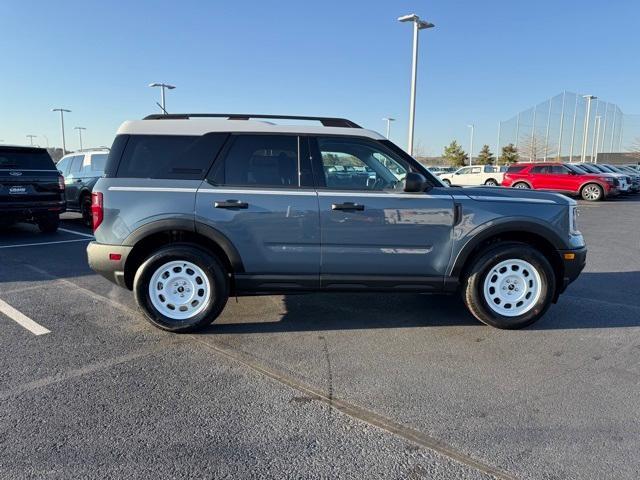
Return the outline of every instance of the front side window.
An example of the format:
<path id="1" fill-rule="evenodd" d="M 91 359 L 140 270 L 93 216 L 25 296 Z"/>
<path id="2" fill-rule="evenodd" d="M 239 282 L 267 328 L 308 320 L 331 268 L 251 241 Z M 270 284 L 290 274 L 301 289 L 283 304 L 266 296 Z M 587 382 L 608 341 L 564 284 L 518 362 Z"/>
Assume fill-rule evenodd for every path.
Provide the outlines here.
<path id="1" fill-rule="evenodd" d="M 471 172 L 471 167 L 465 167 L 460 169 L 456 172 L 454 173 L 457 175 L 470 174 Z"/>
<path id="2" fill-rule="evenodd" d="M 320 137 L 317 141 L 321 157 L 326 188 L 354 190 L 372 190 L 401 189 L 406 175 L 410 168 L 405 162 L 368 141 L 357 139 L 334 137 Z"/>
<path id="3" fill-rule="evenodd" d="M 234 186 L 295 188 L 299 186 L 298 136 L 288 135 L 237 135 L 233 139 L 223 161 L 215 167 L 214 183 Z"/>
<path id="4" fill-rule="evenodd" d="M 83 159 L 84 161 L 84 155 L 78 155 L 80 156 L 76 156 L 72 157 L 71 165 L 69 170 L 69 174 L 72 175 L 78 176 L 82 169 Z"/>

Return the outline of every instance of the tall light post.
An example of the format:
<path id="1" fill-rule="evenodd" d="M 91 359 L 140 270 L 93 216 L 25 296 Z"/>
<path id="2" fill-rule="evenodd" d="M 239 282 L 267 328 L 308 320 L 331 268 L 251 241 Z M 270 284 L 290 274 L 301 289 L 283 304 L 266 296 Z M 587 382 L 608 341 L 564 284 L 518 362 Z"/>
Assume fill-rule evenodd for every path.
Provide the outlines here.
<path id="1" fill-rule="evenodd" d="M 162 113 L 166 114 L 167 112 L 165 106 L 166 108 L 165 99 L 165 89 L 171 90 L 177 88 L 173 85 L 162 83 L 155 82 L 150 84 L 149 83 L 149 87 L 160 87 L 161 91 L 161 105 Z"/>
<path id="2" fill-rule="evenodd" d="M 54 108 L 50 111 L 59 111 L 60 113 L 61 123 L 62 141 L 62 145 L 63 155 L 67 154 L 66 153 L 65 133 L 64 124 L 64 113 L 69 113 L 72 111 L 67 109 L 61 108 Z"/>
<path id="3" fill-rule="evenodd" d="M 32 135 L 30 134 L 25 136 L 30 139 L 30 143 L 31 146 L 35 145 L 33 143 L 33 139 L 38 137 L 36 136 L 38 135 Z"/>
<path id="4" fill-rule="evenodd" d="M 581 162 L 585 162 L 586 160 L 587 145 L 590 119 L 591 103 L 592 100 L 598 98 L 593 95 L 583 95 L 583 97 L 587 102 L 586 112 L 585 117 L 583 135 L 582 149 L 581 156 Z"/>
<path id="5" fill-rule="evenodd" d="M 470 130 L 470 138 L 469 159 L 469 165 L 473 165 L 473 148 L 474 128 L 475 128 L 473 124 L 470 124 L 466 126 L 471 129 Z"/>
<path id="6" fill-rule="evenodd" d="M 389 117 L 385 117 L 381 120 L 386 121 L 386 138 L 389 139 L 390 137 L 390 125 L 392 121 L 395 121 L 395 118 Z"/>
<path id="7" fill-rule="evenodd" d="M 408 138 L 408 151 L 409 155 L 413 155 L 414 126 L 415 114 L 416 92 L 417 72 L 418 50 L 418 38 L 419 30 L 430 28 L 433 28 L 435 25 L 426 21 L 420 20 L 419 16 L 415 14 L 413 14 L 398 17 L 398 21 L 403 22 L 413 22 L 413 46 L 412 69 L 412 75 L 410 99 L 409 131 Z"/>
<path id="8" fill-rule="evenodd" d="M 80 150 L 82 151 L 83 150 L 82 135 L 82 131 L 87 129 L 85 127 L 77 126 L 73 128 L 78 131 L 79 137 Z"/>
<path id="9" fill-rule="evenodd" d="M 593 163 L 597 163 L 598 148 L 600 132 L 601 116 L 597 115 L 595 118 L 594 129 L 594 136 L 592 144 L 592 148 L 591 161 Z"/>

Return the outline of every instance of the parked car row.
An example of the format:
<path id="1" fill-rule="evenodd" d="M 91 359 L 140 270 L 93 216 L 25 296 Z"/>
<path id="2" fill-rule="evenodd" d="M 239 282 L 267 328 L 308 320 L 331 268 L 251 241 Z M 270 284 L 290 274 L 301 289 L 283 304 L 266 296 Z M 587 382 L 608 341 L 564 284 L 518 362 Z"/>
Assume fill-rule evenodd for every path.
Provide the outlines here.
<path id="1" fill-rule="evenodd" d="M 598 201 L 623 194 L 634 194 L 640 192 L 640 171 L 628 166 L 617 166 L 604 164 L 582 163 L 535 163 L 519 164 L 510 166 L 504 176 L 501 185 L 507 187 L 552 191 L 579 197 L 587 201 Z"/>
<path id="2" fill-rule="evenodd" d="M 640 192 L 640 165 L 618 165 L 587 163 L 557 163 L 549 162 L 537 163 L 520 163 L 508 167 L 504 166 L 478 165 L 462 167 L 452 173 L 440 171 L 434 172 L 446 186 L 500 186 L 522 189 L 533 189 L 557 192 L 591 201 L 603 200 L 609 197 Z"/>

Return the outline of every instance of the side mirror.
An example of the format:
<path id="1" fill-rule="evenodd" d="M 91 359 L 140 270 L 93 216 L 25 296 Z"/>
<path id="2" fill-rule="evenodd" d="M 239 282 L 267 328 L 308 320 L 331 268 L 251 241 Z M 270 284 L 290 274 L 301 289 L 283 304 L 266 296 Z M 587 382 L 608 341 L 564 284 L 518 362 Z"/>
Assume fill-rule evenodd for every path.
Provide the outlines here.
<path id="1" fill-rule="evenodd" d="M 416 172 L 408 172 L 405 177 L 404 182 L 404 192 L 420 192 L 424 191 L 427 181 L 425 177 L 421 174 Z"/>

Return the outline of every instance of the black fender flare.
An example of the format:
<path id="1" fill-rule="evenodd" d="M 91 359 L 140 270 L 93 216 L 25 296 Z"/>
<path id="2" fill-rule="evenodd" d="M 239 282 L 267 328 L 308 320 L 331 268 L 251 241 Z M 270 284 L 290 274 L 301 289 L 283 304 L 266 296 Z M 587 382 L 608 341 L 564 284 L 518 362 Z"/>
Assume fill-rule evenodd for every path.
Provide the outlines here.
<path id="1" fill-rule="evenodd" d="M 136 229 L 124 240 L 123 245 L 134 246 L 144 239 L 154 234 L 174 230 L 179 230 L 201 235 L 218 245 L 227 257 L 235 273 L 243 273 L 245 270 L 239 253 L 229 238 L 217 229 L 209 225 L 186 218 L 175 218 L 171 219 L 161 219 L 150 222 Z"/>
<path id="2" fill-rule="evenodd" d="M 463 268 L 473 251 L 481 244 L 488 239 L 497 235 L 508 233 L 528 233 L 536 235 L 543 238 L 553 246 L 556 250 L 560 250 L 570 248 L 557 232 L 542 223 L 530 218 L 522 219 L 507 217 L 500 220 L 496 223 L 481 230 L 476 233 L 470 232 L 470 238 L 458 253 L 452 263 L 450 276 L 457 278 L 461 275 Z"/>

